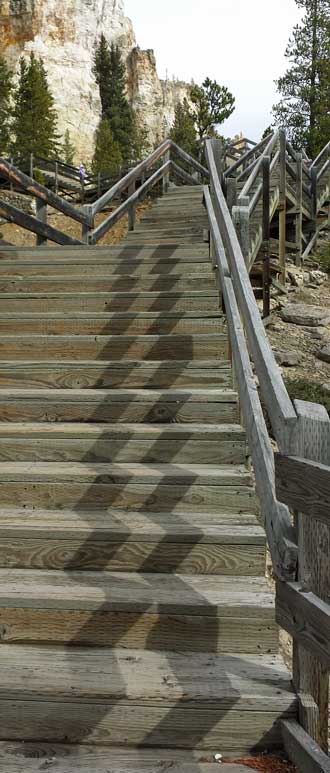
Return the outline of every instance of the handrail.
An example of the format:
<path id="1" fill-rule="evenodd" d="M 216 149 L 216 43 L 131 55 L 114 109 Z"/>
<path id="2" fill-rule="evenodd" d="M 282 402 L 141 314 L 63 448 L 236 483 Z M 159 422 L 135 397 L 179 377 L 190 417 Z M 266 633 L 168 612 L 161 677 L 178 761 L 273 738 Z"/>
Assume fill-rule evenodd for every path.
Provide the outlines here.
<path id="1" fill-rule="evenodd" d="M 246 331 L 250 350 L 253 355 L 259 380 L 275 435 L 280 447 L 288 426 L 296 420 L 296 415 L 267 337 L 251 285 L 249 276 L 235 229 L 222 190 L 218 176 L 211 141 L 206 141 L 206 152 L 214 196 L 214 202 L 222 236 L 235 286 L 235 292 L 246 327 Z"/>
<path id="2" fill-rule="evenodd" d="M 322 177 L 330 168 L 330 159 L 327 159 L 323 166 L 317 175 L 317 182 L 319 182 Z"/>
<path id="3" fill-rule="evenodd" d="M 133 207 L 141 200 L 152 187 L 170 171 L 172 161 L 168 161 L 159 169 L 136 191 L 113 212 L 110 216 L 91 232 L 89 239 L 89 244 L 95 244 Z"/>
<path id="4" fill-rule="evenodd" d="M 112 201 L 119 193 L 123 193 L 159 160 L 172 150 L 197 171 L 201 174 L 207 177 L 209 176 L 208 170 L 204 167 L 195 159 L 183 150 L 171 140 L 167 139 L 146 158 L 130 171 L 91 206 L 90 210 L 93 217 Z"/>
<path id="5" fill-rule="evenodd" d="M 84 225 L 88 226 L 92 224 L 92 220 L 89 214 L 84 210 L 75 207 L 57 194 L 51 191 L 43 185 L 37 182 L 32 178 L 22 172 L 16 167 L 12 165 L 3 158 L 0 158 L 0 173 L 4 175 L 9 180 L 17 185 L 31 195 L 44 202 L 71 218 Z"/>
<path id="6" fill-rule="evenodd" d="M 253 213 L 262 195 L 263 191 L 263 183 L 260 183 L 251 200 L 249 206 L 249 215 L 250 217 Z M 280 151 L 278 150 L 270 163 L 270 174 L 271 174 L 279 160 L 280 156 Z M 263 158 L 267 158 L 266 154 Z"/>
<path id="7" fill-rule="evenodd" d="M 330 151 L 330 141 L 329 141 L 320 152 L 313 162 L 312 161 L 311 168 L 312 168 L 316 167 L 319 163 L 323 157 L 323 156 L 326 152 Z"/>
<path id="8" fill-rule="evenodd" d="M 258 152 L 268 143 L 270 134 L 255 146 L 246 153 L 241 156 L 234 164 L 229 167 L 229 169 L 224 172 L 224 177 L 232 176 L 235 171 L 241 166 L 241 164 L 248 160 L 257 152 Z"/>
<path id="9" fill-rule="evenodd" d="M 130 171 L 104 194 L 91 206 L 90 210 L 93 217 L 98 213 L 114 199 L 114 197 L 128 189 L 138 178 L 160 159 L 170 150 L 171 144 L 171 140 L 166 140 L 144 160 Z"/>
<path id="10" fill-rule="evenodd" d="M 257 164 L 254 168 L 250 176 L 246 182 L 238 198 L 239 200 L 243 198 L 248 195 L 261 169 L 262 165 L 262 159 L 266 156 L 271 155 L 278 140 L 278 132 L 275 132 L 268 143 L 264 149 L 262 154 L 258 160 Z"/>

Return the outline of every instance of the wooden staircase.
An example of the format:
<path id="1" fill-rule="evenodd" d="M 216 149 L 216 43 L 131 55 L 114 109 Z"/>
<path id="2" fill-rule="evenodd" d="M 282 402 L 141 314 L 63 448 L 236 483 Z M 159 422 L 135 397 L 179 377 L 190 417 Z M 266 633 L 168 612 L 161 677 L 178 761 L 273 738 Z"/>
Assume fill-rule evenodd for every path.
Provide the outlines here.
<path id="1" fill-rule="evenodd" d="M 206 221 L 200 186 L 169 189 L 119 247 L 2 250 L 0 268 L 0 643 L 0 760 L 6 773 L 44 769 L 31 766 L 31 758 L 46 763 L 50 757 L 57 773 L 102 771 L 147 770 L 151 773 L 175 761 L 175 771 L 202 770 L 196 762 L 206 753 L 236 754 L 281 746 L 280 719 L 295 714 L 295 697 L 279 653 L 273 598 L 265 579 L 265 535 L 258 519 L 258 506 L 228 358 L 226 324 L 220 311 L 217 285 L 204 240 Z"/>

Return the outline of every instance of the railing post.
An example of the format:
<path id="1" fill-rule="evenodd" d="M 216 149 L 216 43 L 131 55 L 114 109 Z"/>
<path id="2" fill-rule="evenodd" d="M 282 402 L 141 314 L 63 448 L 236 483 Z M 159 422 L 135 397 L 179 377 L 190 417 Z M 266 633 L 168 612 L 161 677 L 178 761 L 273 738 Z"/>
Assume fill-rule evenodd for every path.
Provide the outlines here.
<path id="1" fill-rule="evenodd" d="M 47 203 L 37 197 L 35 200 L 36 204 L 36 215 L 37 219 L 43 223 L 47 224 Z M 36 233 L 36 245 L 39 246 L 47 243 L 47 238 L 44 237 Z"/>
<path id="2" fill-rule="evenodd" d="M 128 213 L 128 227 L 129 231 L 134 231 L 135 229 L 135 216 L 136 214 L 135 205 L 131 205 L 131 206 Z M 129 186 L 128 191 L 128 197 L 132 196 L 134 193 L 136 189 L 136 183 L 134 182 Z"/>
<path id="3" fill-rule="evenodd" d="M 227 202 L 228 208 L 231 214 L 233 207 L 237 205 L 237 179 L 234 177 L 227 177 Z"/>
<path id="4" fill-rule="evenodd" d="M 93 231 L 94 227 L 94 218 L 90 225 L 82 224 L 82 241 L 86 243 L 86 244 L 90 244 L 91 243 L 90 238 L 90 233 Z M 89 215 L 91 214 L 92 210 L 92 205 L 85 205 L 84 207 L 84 211 Z"/>
<path id="5" fill-rule="evenodd" d="M 58 181 L 58 163 L 56 160 L 55 165 L 55 192 L 57 195 L 59 186 Z"/>
<path id="6" fill-rule="evenodd" d="M 30 177 L 33 178 L 34 172 L 34 157 L 32 152 L 30 155 Z"/>
<path id="7" fill-rule="evenodd" d="M 313 230 L 316 234 L 317 226 L 317 216 L 318 212 L 317 211 L 318 207 L 317 206 L 317 179 L 318 171 L 316 167 L 311 167 L 311 188 L 312 210 L 311 214 L 312 216 Z"/>
<path id="8" fill-rule="evenodd" d="M 263 158 L 262 164 L 263 182 L 263 221 L 262 225 L 263 229 L 263 304 L 263 317 L 266 318 L 270 315 L 270 286 L 271 282 L 270 269 L 270 157 L 268 156 Z"/>
<path id="9" fill-rule="evenodd" d="M 163 195 L 164 195 L 168 192 L 170 180 L 170 173 L 168 172 L 163 178 L 163 184 L 162 182 L 163 190 Z M 169 149 L 164 155 L 164 164 L 170 161 L 171 159 L 171 153 Z"/>
<path id="10" fill-rule="evenodd" d="M 296 258 L 296 265 L 301 267 L 302 245 L 302 203 L 303 199 L 302 176 L 303 172 L 302 161 L 302 153 L 296 153 L 296 207 L 295 230 L 295 238 L 297 251 Z"/>
<path id="11" fill-rule="evenodd" d="M 279 129 L 280 151 L 280 160 L 279 158 L 280 171 L 279 190 L 280 188 L 279 203 L 279 262 L 281 266 L 281 278 L 283 285 L 285 285 L 286 279 L 286 134 L 284 129 Z"/>
<path id="12" fill-rule="evenodd" d="M 243 254 L 247 267 L 249 267 L 250 239 L 250 224 L 249 201 L 249 196 L 239 196 L 240 206 L 233 207 L 232 213 L 232 217 Z"/>
<path id="13" fill-rule="evenodd" d="M 293 678 L 300 702 L 300 722 L 308 734 L 327 752 L 328 748 L 328 715 L 329 693 L 329 675 L 326 667 L 294 640 L 293 647 Z M 298 579 L 304 590 L 313 592 L 324 601 L 329 601 L 330 586 L 329 569 L 330 543 L 330 528 L 318 521 L 299 513 L 296 517 L 298 548 Z M 293 437 L 290 452 L 297 456 L 330 465 L 330 420 L 325 407 L 317 404 L 300 401 L 294 401 L 297 415 L 297 424 Z"/>
<path id="14" fill-rule="evenodd" d="M 101 196 L 101 191 L 102 193 L 101 184 L 101 172 L 99 172 L 98 175 L 97 179 L 98 197 L 99 199 Z"/>
<path id="15" fill-rule="evenodd" d="M 10 191 L 13 192 L 14 190 L 14 188 L 12 180 L 10 180 Z M 10 165 L 13 166 L 13 157 L 11 157 L 10 160 Z"/>

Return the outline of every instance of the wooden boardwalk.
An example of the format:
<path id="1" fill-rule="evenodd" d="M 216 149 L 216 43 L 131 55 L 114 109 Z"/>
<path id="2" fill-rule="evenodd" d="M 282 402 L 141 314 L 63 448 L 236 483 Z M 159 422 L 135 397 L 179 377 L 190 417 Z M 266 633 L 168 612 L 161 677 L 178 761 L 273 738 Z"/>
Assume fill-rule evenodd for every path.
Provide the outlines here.
<path id="1" fill-rule="evenodd" d="M 302 773 L 330 773 L 327 751 L 330 619 L 329 592 L 330 419 L 323 407 L 290 399 L 267 337 L 254 294 L 263 298 L 263 315 L 268 318 L 271 283 L 284 284 L 288 249 L 299 266 L 312 249 L 329 216 L 329 143 L 313 162 L 293 150 L 282 130 L 241 150 L 206 141 L 206 169 L 168 139 L 93 204 L 79 209 L 0 159 L 0 173 L 37 198 L 36 218 L 0 201 L 0 215 L 37 234 L 37 249 L 1 247 L 0 256 L 0 760 L 7 773 L 53 768 L 59 773 L 134 772 L 208 773 L 218 752 L 228 757 L 284 746 Z M 48 205 L 82 224 L 82 240 L 70 237 L 47 223 Z M 278 653 L 278 631 L 275 620 L 293 637 L 293 681 Z M 129 231 L 123 243 L 114 247 L 97 246 L 105 234 L 126 215 Z M 137 204 L 155 188 L 159 193 L 138 224 L 135 217 Z M 272 558 L 276 598 L 265 578 L 266 538 Z M 259 396 L 266 409 L 280 454 L 276 459 Z M 95 217 L 107 208 L 108 216 L 96 226 Z"/>
<path id="2" fill-rule="evenodd" d="M 287 671 L 278 654 L 278 635 L 274 615 L 274 599 L 265 579 L 265 533 L 260 524 L 244 429 L 239 422 L 238 397 L 233 385 L 225 320 L 219 308 L 216 280 L 204 239 L 207 217 L 203 202 L 203 187 L 173 188 L 155 204 L 120 247 L 81 255 L 73 247 L 2 253 L 0 272 L 0 414 L 0 533 L 0 675 L 0 737 L 3 742 L 70 743 L 69 762 L 58 762 L 59 773 L 81 770 L 121 770 L 113 746 L 152 748 L 146 757 L 157 772 L 163 749 L 171 749 L 180 772 L 203 770 L 190 756 L 189 749 L 232 754 L 281 746 L 280 718 L 296 715 L 296 701 Z M 22 769 L 11 755 L 11 744 L 0 747 L 7 773 Z M 94 752 L 89 744 L 109 749 Z"/>

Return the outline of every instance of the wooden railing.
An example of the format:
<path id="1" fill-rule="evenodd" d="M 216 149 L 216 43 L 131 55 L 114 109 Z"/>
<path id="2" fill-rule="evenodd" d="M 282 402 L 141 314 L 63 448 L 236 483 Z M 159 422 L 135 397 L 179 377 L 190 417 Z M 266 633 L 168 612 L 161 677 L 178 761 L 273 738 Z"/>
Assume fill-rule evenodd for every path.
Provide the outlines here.
<path id="1" fill-rule="evenodd" d="M 329 563 L 330 523 L 324 521 L 324 509 L 320 512 L 322 524 L 317 528 L 308 521 L 309 515 L 297 516 L 294 524 L 288 506 L 303 510 L 303 499 L 295 501 L 285 494 L 276 479 L 274 452 L 265 421 L 261 400 L 267 412 L 281 457 L 276 469 L 287 457 L 298 456 L 309 467 L 311 462 L 330 464 L 330 421 L 326 410 L 320 405 L 290 400 L 267 336 L 253 292 L 245 259 L 222 188 L 213 141 L 206 141 L 207 164 L 210 174 L 210 189 L 205 185 L 204 196 L 210 227 L 212 260 L 218 273 L 223 305 L 227 316 L 231 356 L 240 400 L 240 405 L 255 473 L 256 487 L 272 559 L 274 574 L 277 582 L 276 613 L 279 624 L 294 637 L 294 682 L 299 702 L 299 725 L 288 721 L 284 724 L 283 735 L 288 751 L 303 773 L 319 770 L 330 770 L 329 760 L 325 753 L 328 727 L 328 675 L 330 652 L 330 607 L 327 602 L 330 589 Z M 319 501 L 318 489 L 314 489 L 316 507 Z M 317 758 L 325 767 L 314 767 Z"/>
<path id="2" fill-rule="evenodd" d="M 195 185 L 210 178 L 208 170 L 170 140 L 166 140 L 157 149 L 119 180 L 92 204 L 79 207 L 75 206 L 59 195 L 22 172 L 5 159 L 0 158 L 0 175 L 5 178 L 19 190 L 23 191 L 36 199 L 37 216 L 27 214 L 0 197 L 0 217 L 37 234 L 37 245 L 44 244 L 48 240 L 62 245 L 87 244 L 97 244 L 123 216 L 128 215 L 129 223 L 129 230 L 134 230 L 136 205 L 151 192 L 154 186 L 162 181 L 164 193 L 167 189 L 171 178 L 191 185 Z M 48 206 L 83 225 L 81 241 L 72 237 L 48 224 L 47 219 Z M 107 211 L 118 198 L 121 203 L 100 223 L 96 224 L 95 219 L 101 212 Z M 191 171 L 187 172 L 187 166 Z"/>
<path id="3" fill-rule="evenodd" d="M 278 220 L 277 227 L 278 255 L 281 283 L 285 283 L 287 244 L 295 252 L 296 264 L 300 265 L 309 254 L 315 244 L 321 229 L 326 224 L 323 209 L 330 197 L 330 142 L 313 162 L 308 161 L 305 153 L 297 153 L 288 141 L 284 130 L 277 130 L 248 151 L 245 155 L 230 164 L 225 150 L 216 152 L 217 167 L 222 177 L 228 205 L 233 217 L 246 263 L 250 272 L 256 259 L 261 257 L 265 263 L 269 258 L 270 246 L 269 241 L 274 220 Z M 269 267 L 264 266 L 264 317 L 269 315 L 269 286 L 270 278 Z"/>

